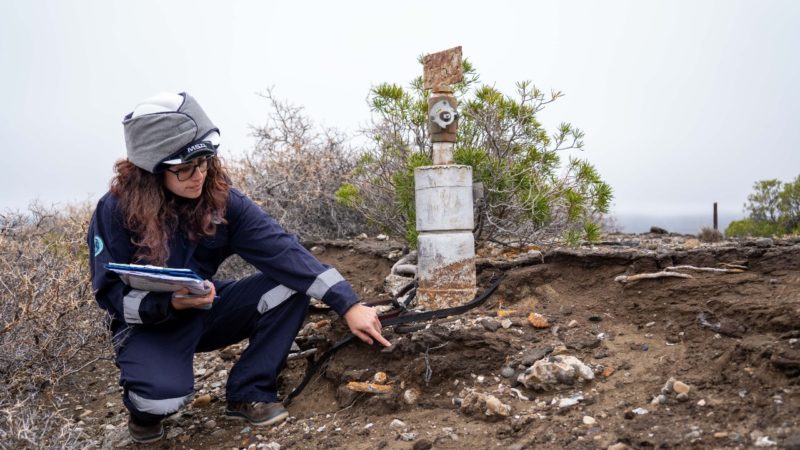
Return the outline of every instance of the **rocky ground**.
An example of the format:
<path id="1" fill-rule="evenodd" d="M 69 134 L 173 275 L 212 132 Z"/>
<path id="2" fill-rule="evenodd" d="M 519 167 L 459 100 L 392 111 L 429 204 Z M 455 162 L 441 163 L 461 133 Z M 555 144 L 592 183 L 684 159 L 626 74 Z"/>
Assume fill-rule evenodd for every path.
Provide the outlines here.
<path id="1" fill-rule="evenodd" d="M 395 346 L 383 350 L 360 343 L 341 350 L 289 408 L 291 418 L 281 426 L 261 428 L 223 419 L 225 376 L 242 349 L 241 345 L 195 357 L 196 396 L 193 404 L 169 420 L 167 438 L 149 447 L 190 449 L 245 448 L 261 449 L 316 448 L 380 449 L 543 448 L 611 449 L 634 448 L 800 448 L 800 240 L 756 240 L 702 244 L 690 236 L 650 235 L 609 236 L 601 245 L 543 251 L 528 248 L 505 252 L 488 249 L 479 250 L 479 279 L 483 288 L 495 274 L 507 273 L 501 287 L 483 306 L 461 316 L 385 332 Z M 88 435 L 87 447 L 104 448 L 135 447 L 126 436 L 126 418 L 113 361 L 93 363 L 61 388 L 72 400 L 67 406 Z M 336 266 L 366 299 L 385 298 L 383 282 L 401 251 L 388 242 L 368 240 L 334 243 L 316 247 L 319 258 Z M 345 326 L 330 313 L 313 313 L 298 342 L 302 349 L 325 348 L 345 335 Z M 307 362 L 302 358 L 290 361 L 282 378 L 285 392 L 300 381 Z M 353 381 L 370 382 L 378 394 L 352 391 Z M 660 272 L 661 278 L 637 280 L 617 277 Z M 726 270 L 703 271 L 678 266 Z"/>

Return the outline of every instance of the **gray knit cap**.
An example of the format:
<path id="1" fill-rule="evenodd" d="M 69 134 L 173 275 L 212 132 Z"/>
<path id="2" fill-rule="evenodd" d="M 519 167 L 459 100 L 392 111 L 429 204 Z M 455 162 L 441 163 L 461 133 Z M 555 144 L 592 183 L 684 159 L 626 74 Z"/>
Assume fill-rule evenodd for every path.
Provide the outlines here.
<path id="1" fill-rule="evenodd" d="M 211 121 L 194 98 L 185 93 L 176 94 L 162 93 L 141 102 L 132 112 L 125 116 L 123 122 L 128 160 L 137 166 L 153 174 L 162 171 L 166 164 L 179 164 L 205 154 L 214 154 L 219 143 L 219 130 Z"/>

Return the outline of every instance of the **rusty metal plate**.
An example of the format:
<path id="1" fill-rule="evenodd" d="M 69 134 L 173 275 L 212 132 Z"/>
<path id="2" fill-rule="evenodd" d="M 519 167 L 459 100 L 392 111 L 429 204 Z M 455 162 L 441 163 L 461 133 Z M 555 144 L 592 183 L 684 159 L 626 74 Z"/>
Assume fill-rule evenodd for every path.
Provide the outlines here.
<path id="1" fill-rule="evenodd" d="M 447 50 L 427 55 L 423 59 L 424 71 L 423 75 L 424 89 L 429 89 L 438 90 L 437 88 L 441 86 L 447 86 L 463 81 L 462 58 L 462 48 L 459 46 Z"/>

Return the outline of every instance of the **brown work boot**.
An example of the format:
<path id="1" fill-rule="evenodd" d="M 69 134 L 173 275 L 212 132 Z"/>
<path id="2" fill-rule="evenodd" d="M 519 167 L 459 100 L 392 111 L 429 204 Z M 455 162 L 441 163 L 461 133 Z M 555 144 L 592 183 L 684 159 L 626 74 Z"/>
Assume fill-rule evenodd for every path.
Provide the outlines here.
<path id="1" fill-rule="evenodd" d="M 137 443 L 149 443 L 157 441 L 164 437 L 164 427 L 161 422 L 151 425 L 142 425 L 136 424 L 133 420 L 129 418 L 128 423 L 128 428 L 131 439 Z"/>
<path id="2" fill-rule="evenodd" d="M 246 420 L 253 425 L 273 425 L 281 422 L 288 417 L 288 412 L 280 402 L 250 402 L 248 403 L 227 401 L 226 417 L 235 419 Z"/>

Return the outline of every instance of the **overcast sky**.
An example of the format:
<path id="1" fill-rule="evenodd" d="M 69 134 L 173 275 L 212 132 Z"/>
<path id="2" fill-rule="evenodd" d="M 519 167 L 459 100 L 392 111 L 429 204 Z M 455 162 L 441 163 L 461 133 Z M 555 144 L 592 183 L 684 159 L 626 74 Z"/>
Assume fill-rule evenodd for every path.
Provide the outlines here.
<path id="1" fill-rule="evenodd" d="M 532 80 L 539 88 L 561 90 L 567 95 L 542 113 L 541 120 L 550 127 L 567 120 L 586 132 L 584 157 L 590 160 L 615 190 L 614 211 L 619 214 L 687 214 L 710 211 L 715 200 L 723 212 L 739 213 L 754 181 L 771 178 L 789 181 L 800 174 L 800 150 L 796 140 L 800 115 L 800 1 L 694 1 L 398 2 L 134 1 L 83 1 L 3 0 L 0 4 L 0 128 L 3 174 L 0 178 L 0 208 L 23 208 L 35 197 L 47 203 L 95 200 L 106 191 L 114 160 L 125 156 L 121 119 L 138 101 L 161 91 L 190 92 L 221 129 L 224 153 L 237 156 L 254 145 L 248 127 L 264 122 L 268 108 L 256 94 L 274 86 L 276 95 L 306 108 L 310 117 L 325 125 L 353 132 L 368 121 L 369 113 L 365 100 L 370 87 L 384 81 L 406 83 L 422 72 L 416 56 L 460 45 L 486 82 L 510 93 L 516 80 Z"/>

